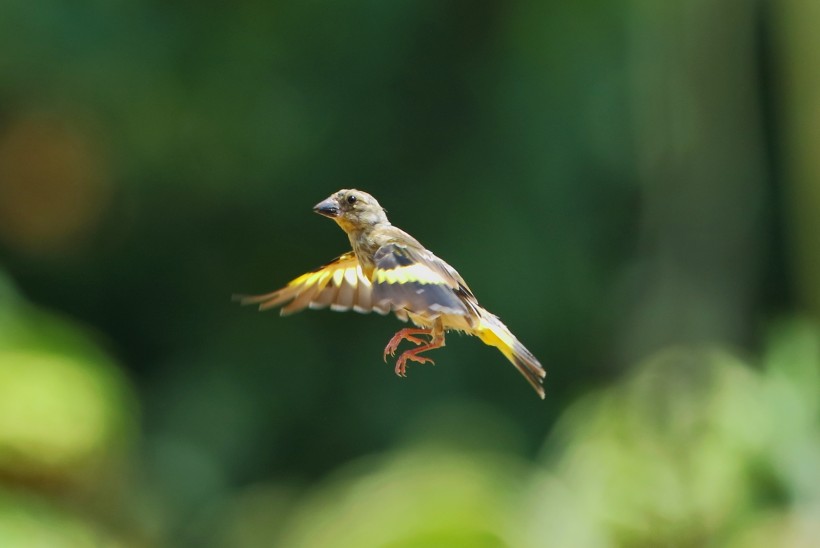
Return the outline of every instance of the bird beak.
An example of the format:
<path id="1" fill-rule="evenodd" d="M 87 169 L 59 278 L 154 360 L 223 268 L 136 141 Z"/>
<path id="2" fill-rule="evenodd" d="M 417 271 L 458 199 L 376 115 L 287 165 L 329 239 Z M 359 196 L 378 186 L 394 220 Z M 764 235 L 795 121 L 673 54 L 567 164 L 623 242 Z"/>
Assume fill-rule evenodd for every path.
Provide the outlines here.
<path id="1" fill-rule="evenodd" d="M 335 197 L 331 197 L 316 205 L 313 209 L 318 214 L 325 216 L 329 218 L 336 218 L 339 214 L 340 210 L 338 202 Z"/>

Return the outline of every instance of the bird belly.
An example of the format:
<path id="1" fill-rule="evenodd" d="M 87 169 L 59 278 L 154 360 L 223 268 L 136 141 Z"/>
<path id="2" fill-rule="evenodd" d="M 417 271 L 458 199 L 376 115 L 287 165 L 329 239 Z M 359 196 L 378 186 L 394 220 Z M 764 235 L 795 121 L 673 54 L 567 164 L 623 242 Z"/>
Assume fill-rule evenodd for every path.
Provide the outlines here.
<path id="1" fill-rule="evenodd" d="M 429 315 L 412 313 L 406 310 L 406 315 L 412 323 L 421 328 L 434 328 L 439 322 L 446 332 L 451 330 L 469 332 L 471 328 L 470 322 L 466 316 L 455 314 L 443 314 Z"/>

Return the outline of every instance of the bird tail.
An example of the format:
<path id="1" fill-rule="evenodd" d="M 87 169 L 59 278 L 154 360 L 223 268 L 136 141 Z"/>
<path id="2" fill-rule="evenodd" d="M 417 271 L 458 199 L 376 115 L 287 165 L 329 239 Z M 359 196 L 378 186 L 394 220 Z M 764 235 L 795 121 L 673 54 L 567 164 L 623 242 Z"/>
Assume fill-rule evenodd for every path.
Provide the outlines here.
<path id="1" fill-rule="evenodd" d="M 482 310 L 480 322 L 476 330 L 478 336 L 485 344 L 495 347 L 512 363 L 531 385 L 543 400 L 546 396 L 542 385 L 546 372 L 538 361 L 496 316 Z"/>

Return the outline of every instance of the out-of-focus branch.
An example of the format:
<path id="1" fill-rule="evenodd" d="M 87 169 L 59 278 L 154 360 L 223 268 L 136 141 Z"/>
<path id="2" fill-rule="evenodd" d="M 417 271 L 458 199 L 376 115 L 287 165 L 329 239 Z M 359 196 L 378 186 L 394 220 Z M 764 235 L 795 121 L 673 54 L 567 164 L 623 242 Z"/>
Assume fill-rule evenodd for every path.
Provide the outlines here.
<path id="1" fill-rule="evenodd" d="M 781 111 L 784 121 L 784 144 L 783 149 L 785 176 L 787 185 L 785 217 L 787 221 L 797 306 L 804 307 L 816 317 L 820 317 L 820 218 L 817 214 L 820 203 L 820 63 L 817 56 L 820 51 L 820 3 L 812 0 L 785 0 L 778 3 L 777 22 L 779 53 L 783 72 L 780 76 L 782 97 Z"/>

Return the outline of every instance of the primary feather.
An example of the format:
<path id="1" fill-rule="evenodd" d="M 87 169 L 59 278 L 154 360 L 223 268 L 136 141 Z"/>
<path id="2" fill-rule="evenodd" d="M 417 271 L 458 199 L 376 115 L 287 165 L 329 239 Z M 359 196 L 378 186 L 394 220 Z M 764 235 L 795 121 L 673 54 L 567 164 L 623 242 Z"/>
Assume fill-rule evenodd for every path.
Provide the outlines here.
<path id="1" fill-rule="evenodd" d="M 401 354 L 396 365 L 396 374 L 404 375 L 407 361 L 433 362 L 420 353 L 444 346 L 445 331 L 455 330 L 478 336 L 484 343 L 498 348 L 529 382 L 542 399 L 545 395 L 542 385 L 546 372 L 536 358 L 524 347 L 498 318 L 481 307 L 466 283 L 454 268 L 425 248 L 409 234 L 391 225 L 383 209 L 371 195 L 357 190 L 341 190 L 314 207 L 315 211 L 334 220 L 348 235 L 352 249 L 329 263 L 292 281 L 280 290 L 262 295 L 240 297 L 241 304 L 257 304 L 261 310 L 282 306 L 281 315 L 290 314 L 306 308 L 329 308 L 339 311 L 353 310 L 364 313 L 374 311 L 381 314 L 392 312 L 403 321 L 410 320 L 421 329 L 403 329 L 392 338 L 385 350 L 385 356 L 393 355 L 402 339 L 419 345 Z M 429 342 L 418 337 L 430 336 Z"/>

